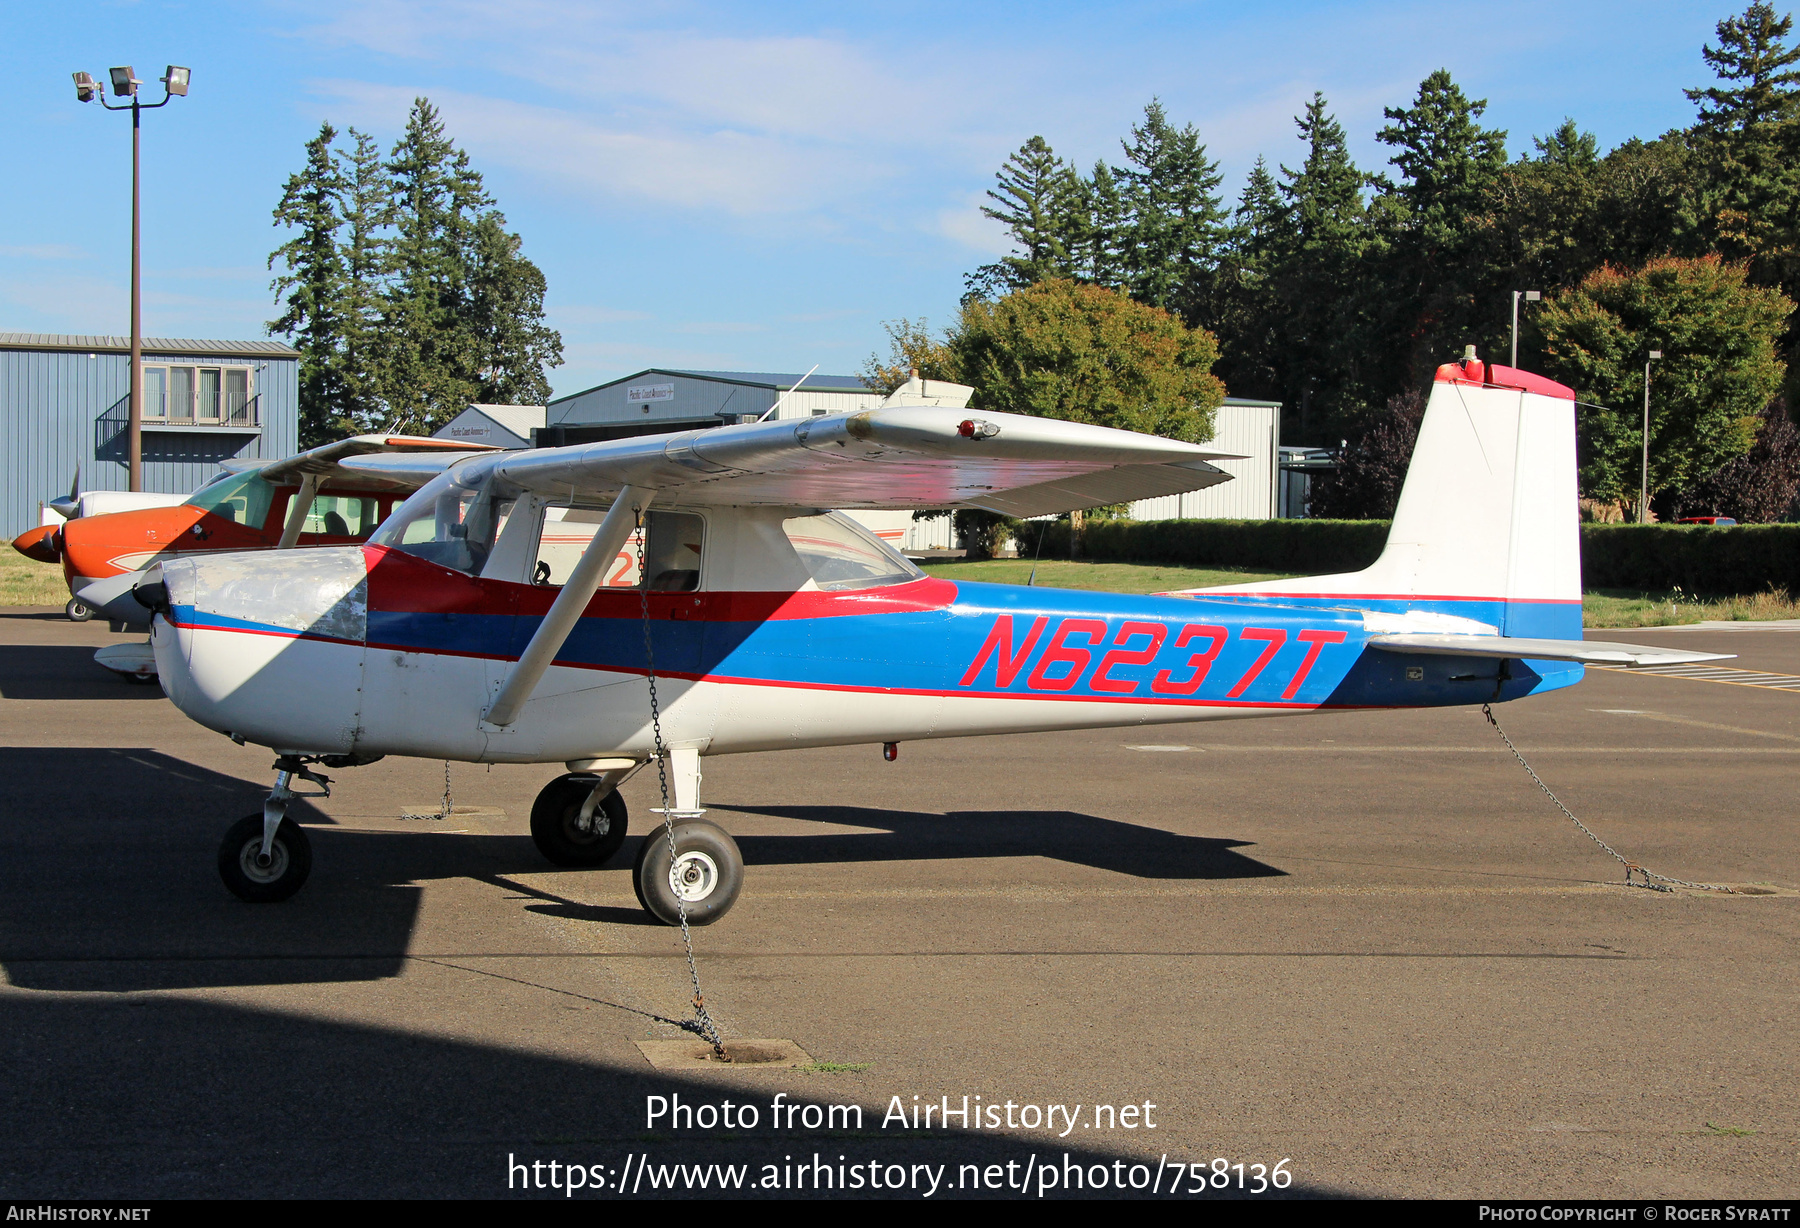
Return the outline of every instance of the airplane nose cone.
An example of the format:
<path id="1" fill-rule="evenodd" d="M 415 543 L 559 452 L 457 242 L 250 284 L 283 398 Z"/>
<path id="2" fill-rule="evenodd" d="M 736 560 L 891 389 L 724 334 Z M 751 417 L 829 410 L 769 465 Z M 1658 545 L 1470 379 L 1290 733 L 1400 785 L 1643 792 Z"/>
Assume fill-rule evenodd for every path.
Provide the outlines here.
<path id="1" fill-rule="evenodd" d="M 58 532 L 59 526 L 47 525 L 32 530 L 13 539 L 12 546 L 20 553 L 36 561 L 48 563 L 59 562 L 61 557 L 61 542 Z"/>

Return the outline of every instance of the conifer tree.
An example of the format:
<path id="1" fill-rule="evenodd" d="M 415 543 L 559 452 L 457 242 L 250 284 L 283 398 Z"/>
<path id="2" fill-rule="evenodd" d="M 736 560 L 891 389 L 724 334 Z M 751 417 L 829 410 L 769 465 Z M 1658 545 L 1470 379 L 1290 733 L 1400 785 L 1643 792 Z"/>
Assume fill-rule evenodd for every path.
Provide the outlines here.
<path id="1" fill-rule="evenodd" d="M 1371 238 L 1362 194 L 1370 178 L 1354 165 L 1343 128 L 1327 110 L 1326 98 L 1317 91 L 1295 122 L 1308 153 L 1299 170 L 1282 167 L 1282 222 L 1275 237 L 1274 290 L 1291 337 L 1283 351 L 1285 374 L 1280 394 L 1290 408 L 1299 437 L 1330 438 L 1368 402 L 1380 399 L 1364 383 L 1365 355 L 1371 343 L 1365 283 Z"/>
<path id="2" fill-rule="evenodd" d="M 522 255 L 519 236 L 506 232 L 504 215 L 492 210 L 480 216 L 476 227 L 466 323 L 472 335 L 477 357 L 478 402 L 494 404 L 541 404 L 548 401 L 551 392 L 545 369 L 562 363 L 561 335 L 543 323 L 546 280 L 536 265 Z"/>
<path id="3" fill-rule="evenodd" d="M 1720 46 L 1703 46 L 1702 54 L 1719 78 L 1716 85 L 1684 91 L 1699 106 L 1694 133 L 1707 183 L 1701 203 L 1701 230 L 1727 256 L 1750 259 L 1753 278 L 1793 289 L 1800 281 L 1800 164 L 1800 47 L 1789 47 L 1784 41 L 1792 31 L 1792 16 L 1778 16 L 1768 3 L 1751 3 L 1742 16 L 1721 20 L 1716 27 Z"/>
<path id="4" fill-rule="evenodd" d="M 378 145 L 372 137 L 351 127 L 352 149 L 338 152 L 340 184 L 340 251 L 345 278 L 341 316 L 340 366 L 342 373 L 342 398 L 334 435 L 376 430 L 385 420 L 383 350 L 380 332 L 388 257 L 384 234 L 391 212 L 391 187 Z"/>
<path id="5" fill-rule="evenodd" d="M 391 417 L 389 429 L 427 432 L 476 399 L 479 353 L 465 322 L 470 304 L 471 255 L 480 214 L 493 204 L 466 155 L 446 135 L 437 110 L 423 97 L 414 101 L 405 132 L 390 153 L 385 169 L 393 185 L 392 239 L 388 249 L 389 286 L 384 305 L 382 333 L 384 341 L 383 392 Z"/>
<path id="6" fill-rule="evenodd" d="M 1480 223 L 1488 194 L 1506 167 L 1505 132 L 1479 125 L 1487 102 L 1468 99 L 1442 68 L 1424 78 L 1411 108 L 1384 108 L 1389 123 L 1376 138 L 1396 150 L 1390 161 L 1402 174 L 1400 184 L 1379 181 L 1384 200 L 1379 216 L 1390 247 L 1382 268 L 1385 315 L 1381 347 L 1391 365 L 1383 381 L 1392 392 L 1425 380 L 1436 365 L 1471 342 L 1488 346 L 1496 338 L 1501 324 L 1487 304 L 1497 294 L 1480 254 Z"/>
<path id="7" fill-rule="evenodd" d="M 1565 117 L 1558 129 L 1545 137 L 1533 137 L 1533 144 L 1538 153 L 1538 161 L 1547 164 L 1579 169 L 1593 168 L 1598 162 L 1597 138 L 1590 132 L 1582 131 L 1572 117 Z"/>
<path id="8" fill-rule="evenodd" d="M 1279 397 L 1282 383 L 1279 371 L 1286 331 L 1274 293 L 1273 274 L 1284 215 L 1279 187 L 1264 158 L 1259 155 L 1251 170 L 1222 241 L 1214 285 L 1213 328 L 1220 340 L 1220 360 L 1214 370 L 1237 396 Z"/>
<path id="9" fill-rule="evenodd" d="M 346 274 L 337 241 L 343 185 L 332 144 L 338 133 L 327 122 L 306 146 L 305 169 L 289 177 L 274 211 L 274 222 L 297 232 L 269 256 L 268 267 L 273 270 L 278 259 L 284 269 L 270 284 L 284 310 L 266 326 L 269 332 L 289 335 L 300 354 L 298 392 L 301 447 L 312 447 L 335 434 L 344 396 L 344 372 L 341 351 Z"/>
<path id="10" fill-rule="evenodd" d="M 1147 104 L 1143 122 L 1132 127 L 1130 140 L 1122 142 L 1128 165 L 1115 168 L 1129 211 L 1124 244 L 1126 288 L 1137 301 L 1182 313 L 1191 323 L 1204 315 L 1226 217 L 1217 190 L 1223 180 L 1192 124 L 1178 129 L 1168 119 L 1159 99 Z"/>
<path id="11" fill-rule="evenodd" d="M 1066 277 L 1072 273 L 1071 240 L 1079 242 L 1087 223 L 1079 178 L 1041 136 L 1033 136 L 1009 156 L 996 175 L 997 187 L 986 192 L 994 204 L 981 207 L 984 216 L 1004 223 L 1018 252 L 978 269 L 965 280 L 969 293 L 989 298 L 1052 277 Z"/>
<path id="12" fill-rule="evenodd" d="M 472 402 L 542 402 L 549 397 L 546 369 L 561 363 L 561 336 L 544 323 L 545 278 L 509 231 L 465 153 L 454 146 L 429 100 L 418 98 L 404 134 L 385 161 L 374 139 L 351 128 L 352 149 L 333 148 L 336 132 L 328 124 L 308 147 L 306 169 L 289 179 L 274 220 L 299 232 L 269 257 L 284 267 L 274 286 L 286 310 L 269 328 L 293 336 L 302 352 L 302 439 L 308 446 L 344 435 L 378 429 L 430 432 Z"/>
<path id="13" fill-rule="evenodd" d="M 1129 208 L 1118 179 L 1104 160 L 1097 160 L 1090 177 L 1081 183 L 1086 222 L 1075 250 L 1075 277 L 1109 289 L 1121 289 L 1125 276 L 1125 249 Z"/>

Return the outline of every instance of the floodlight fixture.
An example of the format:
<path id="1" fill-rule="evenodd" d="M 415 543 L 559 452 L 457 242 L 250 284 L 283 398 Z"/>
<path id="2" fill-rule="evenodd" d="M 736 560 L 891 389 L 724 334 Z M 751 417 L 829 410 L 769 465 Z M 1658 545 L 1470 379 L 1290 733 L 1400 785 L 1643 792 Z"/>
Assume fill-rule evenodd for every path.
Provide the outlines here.
<path id="1" fill-rule="evenodd" d="M 131 66 L 119 66 L 108 69 L 114 96 L 134 96 L 140 83 Z"/>
<path id="2" fill-rule="evenodd" d="M 102 88 L 95 81 L 91 74 L 81 71 L 72 74 L 77 94 L 78 101 L 85 103 L 93 101 L 102 92 Z"/>
<path id="3" fill-rule="evenodd" d="M 1542 297 L 1541 292 L 1536 290 L 1528 290 L 1524 292 L 1524 297 L 1526 301 L 1540 301 Z"/>
<path id="4" fill-rule="evenodd" d="M 165 87 L 167 96 L 187 96 L 191 69 L 184 67 L 169 65 L 165 75 L 161 80 Z"/>
<path id="5" fill-rule="evenodd" d="M 1663 359 L 1663 352 L 1660 350 L 1651 350 L 1648 354 L 1649 359 L 1658 360 Z"/>

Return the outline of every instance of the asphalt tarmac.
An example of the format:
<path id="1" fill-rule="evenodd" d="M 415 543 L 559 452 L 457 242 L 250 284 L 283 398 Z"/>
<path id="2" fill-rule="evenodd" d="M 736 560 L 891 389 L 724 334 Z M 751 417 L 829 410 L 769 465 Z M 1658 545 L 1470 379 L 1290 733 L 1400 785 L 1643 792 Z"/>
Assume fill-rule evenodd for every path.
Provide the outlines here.
<path id="1" fill-rule="evenodd" d="M 653 775 L 626 785 L 634 833 L 611 868 L 563 872 L 540 859 L 526 832 L 531 799 L 557 768 L 452 766 L 453 802 L 490 812 L 404 820 L 437 807 L 442 763 L 392 760 L 336 773 L 334 795 L 304 808 L 316 864 L 306 889 L 280 906 L 240 904 L 218 882 L 213 858 L 226 826 L 261 806 L 272 756 L 192 725 L 152 687 L 129 686 L 91 663 L 92 648 L 119 638 L 48 613 L 0 610 L 0 1197 L 368 1196 L 563 1197 L 570 1163 L 582 1167 L 577 1198 L 647 1197 L 746 1165 L 743 1192 L 809 1196 L 825 1176 L 860 1196 L 1002 1196 L 1123 1193 L 1248 1194 L 1285 1157 L 1286 1196 L 1793 1197 L 1796 1185 L 1800 884 L 1800 693 L 1594 670 L 1580 687 L 1497 710 L 1509 734 L 1573 811 L 1629 857 L 1672 877 L 1761 886 L 1759 895 L 1625 889 L 1622 869 L 1555 810 L 1472 707 L 907 744 L 891 765 L 875 746 L 706 760 L 702 803 L 738 840 L 749 863 L 743 897 L 727 919 L 693 934 L 708 1005 L 729 1037 L 792 1039 L 817 1067 L 652 1069 L 635 1041 L 681 1037 L 691 994 L 678 931 L 650 923 L 634 901 L 628 870 L 656 800 Z M 1741 654 L 1734 667 L 1800 675 L 1800 632 L 1682 630 L 1605 637 Z M 690 1105 L 757 1105 L 756 1129 L 650 1121 L 655 1096 Z M 861 1129 L 771 1121 L 775 1100 L 863 1108 Z M 913 1107 L 967 1098 L 1016 1119 L 910 1125 Z"/>

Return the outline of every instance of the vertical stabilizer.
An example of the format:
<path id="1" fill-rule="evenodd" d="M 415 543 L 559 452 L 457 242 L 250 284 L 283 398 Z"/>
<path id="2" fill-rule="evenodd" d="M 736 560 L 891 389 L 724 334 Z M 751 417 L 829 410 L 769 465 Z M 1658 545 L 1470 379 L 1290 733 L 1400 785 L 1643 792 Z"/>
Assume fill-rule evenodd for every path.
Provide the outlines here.
<path id="1" fill-rule="evenodd" d="M 1385 547 L 1375 564 L 1359 572 L 1193 591 L 1198 594 L 1274 600 L 1475 620 L 1509 636 L 1581 638 L 1581 590 L 1575 444 L 1574 393 L 1567 388 L 1537 375 L 1471 360 L 1438 369 Z"/>

